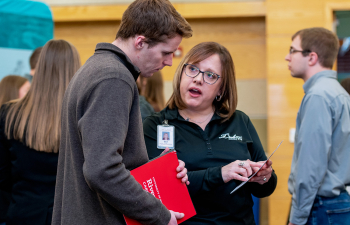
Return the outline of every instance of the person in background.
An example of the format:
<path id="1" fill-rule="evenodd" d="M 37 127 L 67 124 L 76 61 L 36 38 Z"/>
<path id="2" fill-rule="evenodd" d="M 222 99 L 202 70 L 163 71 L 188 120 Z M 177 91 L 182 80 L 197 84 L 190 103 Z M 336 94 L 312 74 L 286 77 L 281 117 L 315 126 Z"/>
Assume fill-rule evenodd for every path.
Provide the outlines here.
<path id="1" fill-rule="evenodd" d="M 36 70 L 36 66 L 40 56 L 42 49 L 42 47 L 39 47 L 35 49 L 30 57 L 30 66 L 31 68 L 30 75 L 34 76 Z"/>
<path id="2" fill-rule="evenodd" d="M 30 62 L 30 69 L 31 67 L 30 73 L 25 75 L 25 77 L 29 80 L 27 81 L 31 82 L 35 73 L 36 64 L 37 64 L 40 54 L 42 50 L 42 47 L 37 47 L 39 48 L 36 48 L 33 52 L 30 57 L 29 64 Z"/>
<path id="3" fill-rule="evenodd" d="M 342 87 L 350 94 L 350 78 L 345 78 L 347 79 L 343 79 L 341 82 Z"/>
<path id="4" fill-rule="evenodd" d="M 163 78 L 161 72 L 157 71 L 158 72 L 154 73 L 152 77 L 147 78 L 146 82 L 145 87 L 141 95 L 145 96 L 145 98 L 152 106 L 155 112 L 159 112 L 161 110 L 165 107 L 164 86 Z"/>
<path id="5" fill-rule="evenodd" d="M 9 75 L 5 77 L 0 81 L 0 106 L 5 103 L 11 100 L 21 98 L 27 93 L 30 86 L 30 82 L 28 87 L 28 80 L 25 78 L 21 76 L 13 75 Z"/>
<path id="6" fill-rule="evenodd" d="M 171 66 L 173 54 L 177 49 L 183 38 L 192 37 L 192 29 L 186 20 L 179 14 L 168 0 L 136 0 L 131 3 L 123 14 L 119 29 L 115 40 L 111 43 L 98 43 L 95 52 L 75 75 L 67 89 L 63 103 L 62 118 L 62 139 L 60 148 L 53 218 L 53 225 L 71 225 L 82 224 L 86 225 L 107 224 L 120 225 L 125 223 L 123 215 L 145 224 L 177 224 L 177 219 L 183 218 L 183 213 L 170 211 L 157 199 L 151 194 L 143 190 L 142 186 L 133 178 L 129 171 L 149 161 L 143 136 L 142 124 L 139 105 L 139 96 L 136 81 L 140 74 L 147 77 L 166 66 Z M 184 167 L 184 163 L 180 162 L 177 168 L 177 178 L 187 184 L 187 171 Z"/>
<path id="7" fill-rule="evenodd" d="M 136 81 L 138 89 L 139 95 L 139 103 L 141 115 L 142 121 L 143 122 L 147 116 L 149 116 L 155 112 L 152 106 L 141 93 L 143 93 L 146 86 L 147 80 L 147 78 L 143 77 L 141 73 L 140 75 Z"/>
<path id="8" fill-rule="evenodd" d="M 15 100 L 3 105 L 0 110 L 0 189 L 11 193 L 11 200 L 6 221 L 6 225 L 46 225 L 51 224 L 55 187 L 58 155 L 61 133 L 61 110 L 64 93 L 71 79 L 80 66 L 80 59 L 77 51 L 75 47 L 66 41 L 62 40 L 50 40 L 44 46 L 38 62 L 34 78 L 31 86 L 27 94 L 21 99 Z"/>
<path id="9" fill-rule="evenodd" d="M 151 115 L 155 112 L 159 112 L 160 110 L 164 108 L 165 103 L 164 99 L 163 80 L 162 75 L 160 71 L 156 71 L 151 77 L 143 77 L 142 74 L 138 77 L 137 82 L 137 84 L 140 96 L 139 97 L 139 101 L 141 113 L 142 121 L 144 121 L 146 117 Z"/>
<path id="10" fill-rule="evenodd" d="M 20 76 L 12 75 L 8 75 L 1 80 L 0 85 L 0 106 L 8 101 L 20 98 L 25 91 L 22 87 L 25 86 L 25 83 L 28 82 L 26 78 Z M 10 193 L 5 191 L 0 190 L 0 225 L 6 224 L 5 223 L 6 217 L 8 209 L 8 207 L 10 203 Z"/>
<path id="11" fill-rule="evenodd" d="M 197 215 L 182 223 L 187 225 L 208 224 L 226 225 L 245 224 L 254 225 L 253 204 L 252 195 L 261 198 L 271 195 L 277 186 L 277 177 L 271 167 L 272 161 L 268 160 L 261 170 L 250 181 L 235 192 L 230 194 L 242 181 L 247 181 L 249 176 L 260 168 L 267 158 L 254 126 L 246 114 L 236 109 L 237 103 L 237 90 L 235 78 L 234 65 L 230 54 L 224 46 L 214 42 L 203 42 L 192 48 L 181 61 L 174 75 L 173 86 L 174 91 L 169 100 L 165 109 L 146 118 L 144 124 L 144 135 L 148 154 L 151 159 L 157 157 L 164 149 L 157 149 L 157 136 L 157 125 L 167 124 L 166 130 L 173 126 L 175 137 L 168 141 L 173 141 L 178 157 L 186 163 L 190 183 L 188 187 Z"/>
<path id="12" fill-rule="evenodd" d="M 31 84 L 28 80 L 20 87 L 19 91 L 18 95 L 19 93 L 19 98 L 23 98 L 25 96 L 29 90 L 30 88 Z"/>
<path id="13" fill-rule="evenodd" d="M 315 27 L 297 31 L 292 37 L 292 42 L 288 53 L 285 58 L 292 77 L 303 79 L 304 83 L 303 87 L 305 94 L 302 100 L 297 116 L 293 158 L 288 183 L 288 189 L 292 197 L 291 211 L 289 221 L 289 225 L 314 224 L 320 225 L 329 224 L 350 224 L 350 197 L 346 190 L 346 186 L 350 184 L 350 96 L 341 86 L 337 80 L 337 73 L 332 68 L 338 54 L 339 42 L 335 34 L 324 28 Z"/>

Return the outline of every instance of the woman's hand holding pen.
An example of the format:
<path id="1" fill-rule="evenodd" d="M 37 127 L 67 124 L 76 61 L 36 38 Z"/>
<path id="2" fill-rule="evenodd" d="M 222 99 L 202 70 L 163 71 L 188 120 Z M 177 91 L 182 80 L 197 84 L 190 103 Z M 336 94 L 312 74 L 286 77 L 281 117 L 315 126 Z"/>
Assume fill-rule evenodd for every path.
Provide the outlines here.
<path id="1" fill-rule="evenodd" d="M 253 162 L 248 159 L 248 160 L 243 161 L 239 160 L 237 160 L 227 165 L 222 167 L 222 177 L 224 182 L 226 183 L 233 179 L 243 181 L 247 181 L 249 176 L 253 174 L 254 172 L 253 168 L 260 168 L 263 164 L 263 162 Z"/>

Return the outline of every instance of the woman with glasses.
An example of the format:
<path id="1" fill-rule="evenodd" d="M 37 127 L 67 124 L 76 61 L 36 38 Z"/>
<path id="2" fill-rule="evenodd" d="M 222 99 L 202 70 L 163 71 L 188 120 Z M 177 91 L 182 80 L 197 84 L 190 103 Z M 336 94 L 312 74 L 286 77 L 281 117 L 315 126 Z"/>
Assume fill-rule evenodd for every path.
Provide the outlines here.
<path id="1" fill-rule="evenodd" d="M 267 159 L 256 131 L 248 116 L 242 112 L 236 109 L 237 103 L 237 92 L 233 61 L 227 49 L 218 43 L 212 42 L 205 42 L 197 45 L 190 50 L 181 62 L 175 73 L 173 85 L 174 91 L 164 110 L 147 118 L 144 123 L 144 134 L 149 157 L 153 158 L 159 156 L 164 149 L 160 144 L 158 132 L 164 129 L 173 129 L 173 145 L 177 152 L 178 158 L 186 163 L 190 183 L 188 187 L 197 215 L 182 223 L 185 224 L 217 224 L 222 225 L 231 224 L 255 224 L 252 207 L 253 203 L 251 194 L 259 198 L 268 196 L 273 193 L 277 183 L 277 178 L 271 167 L 272 162 L 269 160 L 251 180 L 236 191 L 230 195 L 232 190 L 244 181 L 264 164 L 261 162 Z"/>
<path id="2" fill-rule="evenodd" d="M 6 221 L 6 225 L 46 225 L 51 224 L 56 180 L 58 155 L 61 133 L 61 116 L 62 102 L 65 91 L 71 79 L 80 66 L 80 57 L 75 47 L 66 41 L 62 40 L 51 40 L 46 43 L 41 52 L 31 86 L 28 92 L 23 98 L 11 101 L 3 105 L 0 110 L 0 190 L 10 192 L 11 198 Z"/>

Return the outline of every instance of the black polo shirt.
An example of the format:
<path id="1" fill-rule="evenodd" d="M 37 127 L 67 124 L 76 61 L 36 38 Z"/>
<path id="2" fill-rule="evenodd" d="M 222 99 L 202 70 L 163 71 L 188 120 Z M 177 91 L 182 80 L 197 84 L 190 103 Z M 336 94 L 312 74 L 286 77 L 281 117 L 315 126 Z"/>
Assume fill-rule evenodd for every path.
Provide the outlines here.
<path id="1" fill-rule="evenodd" d="M 264 186 L 254 182 L 249 182 L 232 194 L 229 193 L 242 182 L 241 181 L 233 180 L 225 184 L 222 178 L 221 167 L 226 165 L 236 160 L 241 160 L 262 161 L 267 159 L 257 133 L 248 116 L 241 111 L 237 110 L 229 120 L 222 124 L 222 118 L 215 113 L 204 130 L 196 124 L 185 120 L 179 113 L 177 109 L 170 110 L 168 107 L 163 110 L 148 117 L 144 122 L 144 131 L 146 146 L 150 159 L 158 156 L 164 149 L 157 149 L 157 125 L 161 125 L 164 120 L 168 120 L 168 124 L 175 127 L 175 148 L 177 152 L 178 158 L 184 161 L 188 170 L 188 174 L 190 183 L 188 187 L 197 215 L 182 223 L 183 225 L 206 224 L 217 224 L 221 225 L 244 224 L 255 224 L 253 212 L 252 208 L 253 202 L 251 194 L 259 198 L 268 196 L 273 193 L 277 184 L 277 175 L 273 173 L 271 179 Z"/>

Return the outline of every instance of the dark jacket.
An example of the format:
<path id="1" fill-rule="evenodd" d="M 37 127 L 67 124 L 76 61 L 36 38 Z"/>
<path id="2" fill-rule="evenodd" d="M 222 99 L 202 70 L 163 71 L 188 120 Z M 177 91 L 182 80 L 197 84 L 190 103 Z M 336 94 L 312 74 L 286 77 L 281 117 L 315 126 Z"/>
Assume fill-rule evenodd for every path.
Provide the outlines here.
<path id="1" fill-rule="evenodd" d="M 82 224 L 87 225 L 108 224 L 112 225 L 125 224 L 123 214 L 133 219 L 139 220 L 145 224 L 167 224 L 170 219 L 170 213 L 162 203 L 150 194 L 144 191 L 141 185 L 131 176 L 129 171 L 147 162 L 148 158 L 143 136 L 136 80 L 140 72 L 119 48 L 111 44 L 105 43 L 99 43 L 96 48 L 95 53 L 76 73 L 70 83 L 65 95 L 62 108 L 62 133 L 59 158 L 53 220 L 53 224 L 72 225 Z"/>
<path id="2" fill-rule="evenodd" d="M 7 215 L 7 225 L 33 225 L 46 225 L 51 224 L 55 186 L 58 154 L 54 153 L 39 152 L 26 146 L 24 143 L 12 139 L 7 139 L 4 133 L 5 120 L 7 112 L 7 105 L 3 105 L 0 114 L 0 189 L 11 193 L 11 199 Z"/>
<path id="3" fill-rule="evenodd" d="M 144 133 L 148 154 L 151 159 L 159 155 L 163 150 L 157 148 L 157 125 L 161 125 L 164 120 L 168 120 L 168 124 L 174 126 L 175 130 L 175 147 L 179 159 L 184 161 L 188 170 L 188 175 L 190 183 L 188 187 L 197 215 L 184 222 L 183 225 L 203 225 L 207 224 L 226 225 L 250 225 L 255 224 L 252 207 L 253 205 L 252 194 L 259 198 L 268 196 L 273 193 L 277 184 L 277 177 L 274 172 L 269 181 L 263 185 L 256 183 L 247 183 L 231 195 L 230 192 L 242 182 L 236 180 L 232 180 L 228 183 L 224 183 L 221 172 L 221 167 L 226 165 L 236 160 L 242 160 L 261 161 L 266 160 L 266 156 L 256 131 L 248 116 L 241 111 L 237 110 L 229 120 L 223 123 L 221 117 L 215 113 L 204 130 L 197 125 L 186 120 L 179 114 L 177 109 L 170 110 L 168 107 L 160 112 L 146 118 L 144 125 Z"/>
<path id="4" fill-rule="evenodd" d="M 0 190 L 0 224 L 6 222 L 6 219 L 8 208 L 9 207 L 11 194 L 8 192 Z"/>
<path id="5" fill-rule="evenodd" d="M 144 96 L 140 95 L 139 96 L 140 111 L 141 113 L 142 121 L 146 120 L 144 119 L 151 115 L 155 112 L 153 108 L 150 104 L 149 101 L 148 103 Z"/>

